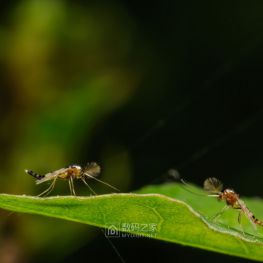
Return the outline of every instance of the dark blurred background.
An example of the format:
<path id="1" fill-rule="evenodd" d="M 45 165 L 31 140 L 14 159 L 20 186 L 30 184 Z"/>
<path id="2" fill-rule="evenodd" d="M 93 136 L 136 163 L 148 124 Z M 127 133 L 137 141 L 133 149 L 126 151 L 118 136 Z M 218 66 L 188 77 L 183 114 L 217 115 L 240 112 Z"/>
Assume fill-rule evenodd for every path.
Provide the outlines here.
<path id="1" fill-rule="evenodd" d="M 37 195 L 47 186 L 36 186 L 33 179 L 23 173 L 25 168 L 44 173 L 75 163 L 83 165 L 90 160 L 101 164 L 103 171 L 101 179 L 109 182 L 124 192 L 134 191 L 147 184 L 164 182 L 164 175 L 169 168 L 178 169 L 183 177 L 192 182 L 200 185 L 207 176 L 216 176 L 245 196 L 262 196 L 263 170 L 263 96 L 262 73 L 263 51 L 263 22 L 261 1 L 158 1 L 86 1 L 23 0 L 19 1 L 1 1 L 0 32 L 0 143 L 1 147 L 0 192 L 7 193 Z M 84 225 L 31 215 L 11 214 L 0 211 L 0 263 L 67 262 L 120 262 L 99 230 Z M 127 262 L 191 262 L 195 261 L 212 262 L 246 262 L 239 259 L 149 239 L 114 239 L 114 243 Z M 60 181 L 53 194 L 68 194 L 69 190 L 66 183 Z M 89 195 L 88 190 L 80 184 L 76 187 L 78 194 Z M 100 193 L 111 192 L 102 185 L 91 184 Z"/>

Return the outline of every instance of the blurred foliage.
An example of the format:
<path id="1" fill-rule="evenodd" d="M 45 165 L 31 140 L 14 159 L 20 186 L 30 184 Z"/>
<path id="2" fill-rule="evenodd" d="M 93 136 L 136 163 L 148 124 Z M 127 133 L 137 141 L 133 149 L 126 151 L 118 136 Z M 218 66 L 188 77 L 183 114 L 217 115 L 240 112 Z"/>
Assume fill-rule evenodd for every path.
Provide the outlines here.
<path id="1" fill-rule="evenodd" d="M 123 147 L 117 145 L 112 148 L 107 147 L 98 160 L 88 159 L 80 153 L 84 144 L 88 149 L 92 134 L 100 122 L 126 102 L 136 91 L 140 78 L 138 72 L 128 62 L 134 47 L 135 34 L 132 21 L 123 7 L 112 5 L 98 6 L 94 4 L 89 4 L 83 9 L 80 5 L 63 1 L 41 1 L 22 1 L 12 6 L 8 15 L 8 25 L 1 28 L 1 46 L 2 84 L 4 88 L 1 92 L 1 129 L 0 140 L 2 145 L 1 192 L 36 194 L 41 191 L 34 184 L 33 180 L 24 174 L 24 168 L 31 169 L 44 173 L 74 163 L 84 164 L 89 161 L 107 162 L 107 156 L 111 156 L 115 148 Z M 54 222 L 40 218 L 25 218 L 17 215 L 13 215 L 9 217 L 3 216 L 2 223 L 10 225 L 7 237 L 2 237 L 10 240 L 24 255 L 40 253 L 47 250 L 54 260 L 59 255 L 69 251 L 87 241 L 89 236 L 87 227 L 56 221 L 54 230 Z M 117 154 L 110 161 L 122 162 L 123 170 L 115 165 L 106 175 L 112 183 L 121 188 L 127 188 L 130 179 L 129 164 L 129 158 L 127 154 Z M 4 247 L 0 256 L 0 261 L 4 263 Z M 59 191 L 66 194 L 70 191 L 66 188 Z M 82 190 L 83 194 L 89 194 L 88 189 Z M 116 177 L 115 174 L 122 174 L 122 177 Z M 90 158 L 96 158 L 90 153 Z"/>

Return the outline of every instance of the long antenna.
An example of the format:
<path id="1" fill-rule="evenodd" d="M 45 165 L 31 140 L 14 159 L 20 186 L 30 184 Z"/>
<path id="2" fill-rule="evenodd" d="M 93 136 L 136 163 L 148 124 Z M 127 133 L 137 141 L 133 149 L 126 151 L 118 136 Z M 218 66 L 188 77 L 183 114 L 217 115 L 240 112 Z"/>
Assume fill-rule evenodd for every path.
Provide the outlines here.
<path id="1" fill-rule="evenodd" d="M 173 178 L 177 181 L 180 181 L 182 183 L 181 187 L 185 190 L 193 194 L 200 196 L 208 196 L 205 194 L 198 193 L 189 189 L 189 187 L 191 187 L 190 183 L 189 185 L 183 178 L 182 179 L 178 171 L 174 169 L 170 169 L 169 171 L 168 169 L 168 175 Z"/>

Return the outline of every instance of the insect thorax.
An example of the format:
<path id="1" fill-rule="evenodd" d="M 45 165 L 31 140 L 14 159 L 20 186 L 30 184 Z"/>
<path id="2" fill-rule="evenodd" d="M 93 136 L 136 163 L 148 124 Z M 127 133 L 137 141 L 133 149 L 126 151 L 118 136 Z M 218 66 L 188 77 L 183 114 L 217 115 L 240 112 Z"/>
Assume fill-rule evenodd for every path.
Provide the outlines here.
<path id="1" fill-rule="evenodd" d="M 67 179 L 71 177 L 76 179 L 81 177 L 82 171 L 82 170 L 81 166 L 77 165 L 70 165 L 67 169 L 65 173 L 58 176 L 62 179 Z"/>
<path id="2" fill-rule="evenodd" d="M 239 196 L 234 190 L 230 189 L 225 189 L 221 194 L 220 196 L 219 194 L 219 199 L 224 200 L 226 201 L 227 205 L 228 205 L 236 209 L 239 209 L 240 207 L 238 200 L 239 200 Z"/>

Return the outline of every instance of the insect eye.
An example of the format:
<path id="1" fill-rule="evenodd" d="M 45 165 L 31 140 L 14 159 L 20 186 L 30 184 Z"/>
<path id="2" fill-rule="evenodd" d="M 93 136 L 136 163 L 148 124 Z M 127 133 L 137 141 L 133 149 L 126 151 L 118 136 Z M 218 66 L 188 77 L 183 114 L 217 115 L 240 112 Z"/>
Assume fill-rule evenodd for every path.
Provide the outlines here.
<path id="1" fill-rule="evenodd" d="M 218 193 L 222 191 L 223 187 L 223 185 L 221 181 L 214 177 L 210 177 L 212 178 L 208 178 L 204 181 L 204 185 L 203 186 L 205 191 L 212 193 Z"/>

